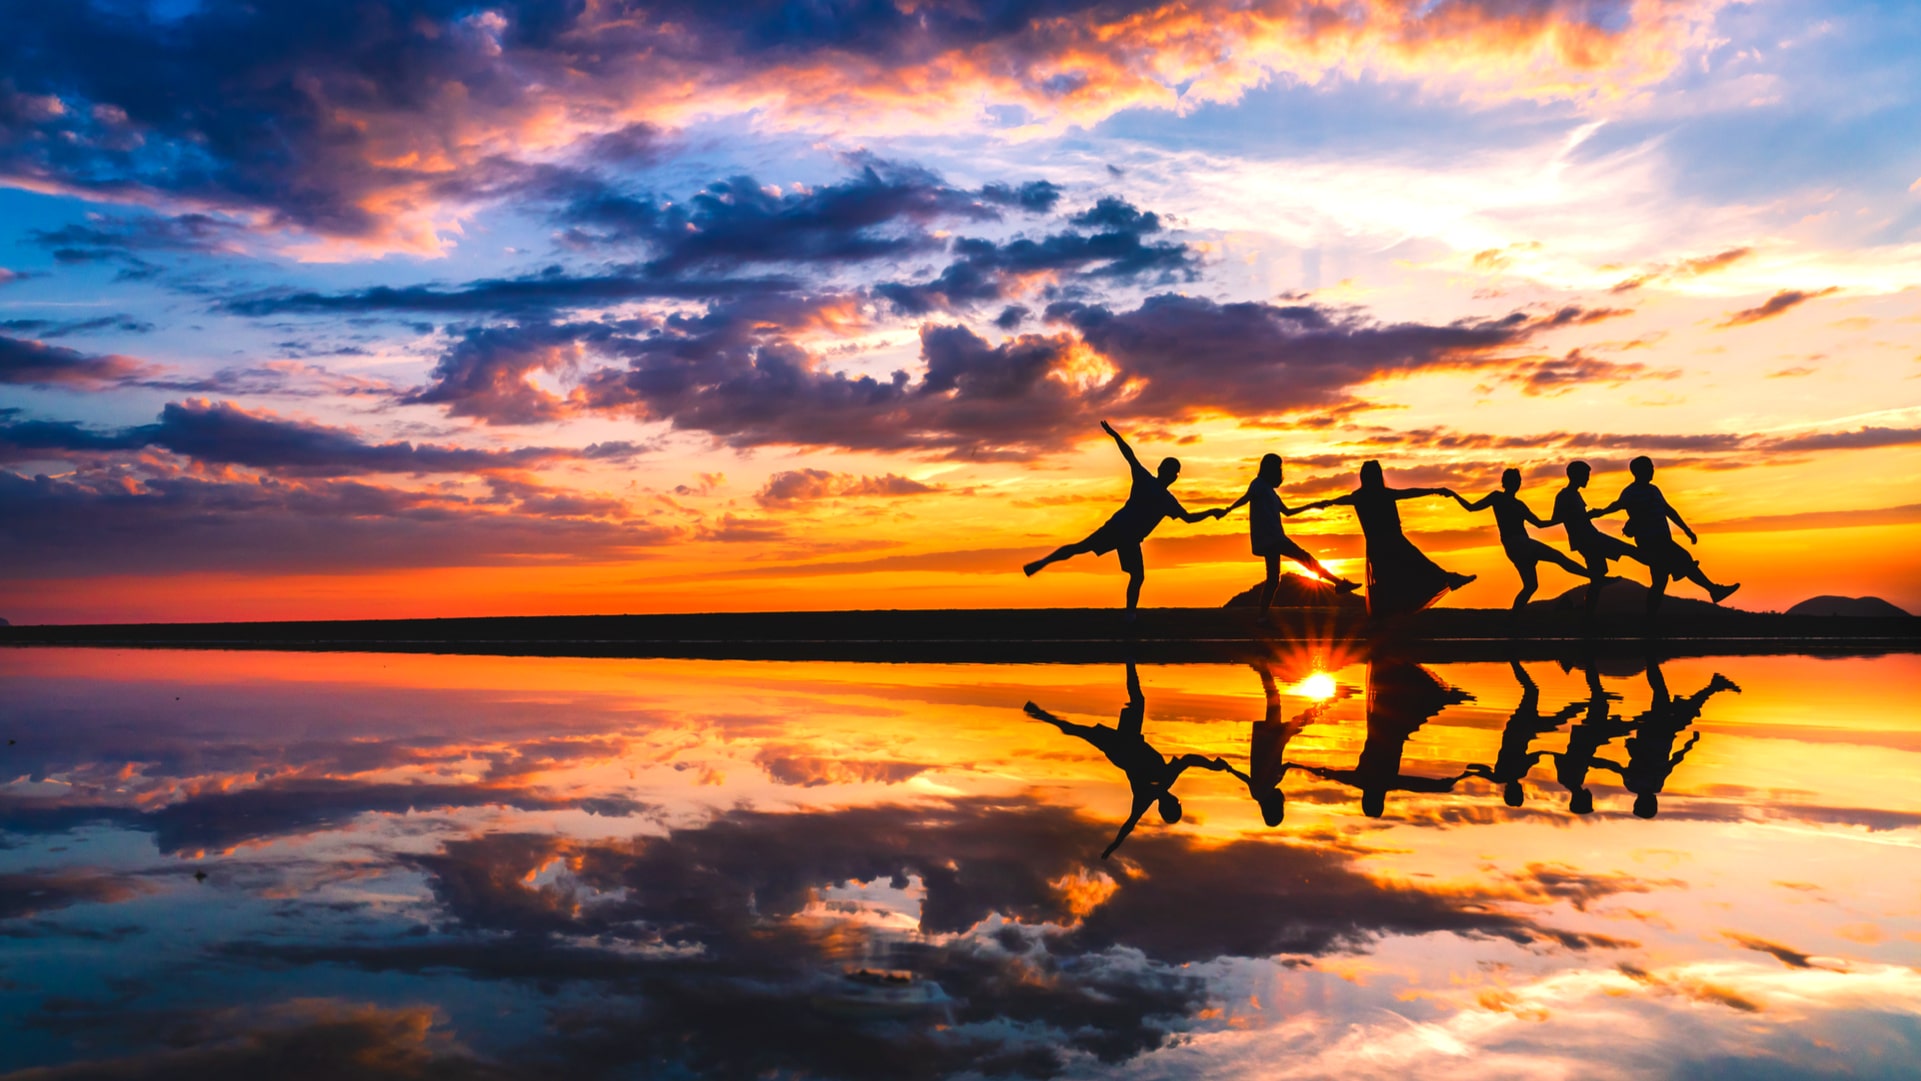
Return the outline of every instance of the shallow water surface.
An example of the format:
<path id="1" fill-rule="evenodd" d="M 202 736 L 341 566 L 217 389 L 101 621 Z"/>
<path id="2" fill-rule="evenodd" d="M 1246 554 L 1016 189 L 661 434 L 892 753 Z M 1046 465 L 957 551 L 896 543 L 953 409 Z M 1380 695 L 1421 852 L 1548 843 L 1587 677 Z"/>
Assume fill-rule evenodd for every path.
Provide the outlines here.
<path id="1" fill-rule="evenodd" d="M 0 1072 L 56 1066 L 55 1076 L 1034 1076 L 1915 1077 L 1921 1048 L 1921 658 L 1759 657 L 1419 665 L 1302 654 L 1251 666 L 954 666 L 21 649 L 0 659 Z"/>

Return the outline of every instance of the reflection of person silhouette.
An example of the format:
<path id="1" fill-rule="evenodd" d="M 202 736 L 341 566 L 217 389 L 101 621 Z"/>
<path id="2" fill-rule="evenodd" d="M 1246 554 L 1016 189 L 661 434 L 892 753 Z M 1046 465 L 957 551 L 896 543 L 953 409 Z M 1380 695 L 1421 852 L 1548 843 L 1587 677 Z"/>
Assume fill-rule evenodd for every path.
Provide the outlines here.
<path id="1" fill-rule="evenodd" d="M 1609 562 L 1622 558 L 1643 559 L 1633 545 L 1601 531 L 1593 525 L 1581 491 L 1591 479 L 1591 469 L 1587 462 L 1576 460 L 1566 466 L 1568 483 L 1557 495 L 1548 525 L 1561 524 L 1565 529 L 1570 549 L 1583 557 L 1591 580 L 1585 592 L 1585 612 L 1591 616 L 1597 609 L 1601 590 L 1605 583 Z"/>
<path id="2" fill-rule="evenodd" d="M 1507 806 L 1518 808 L 1524 803 L 1523 779 L 1548 752 L 1531 750 L 1532 743 L 1540 736 L 1555 730 L 1582 710 L 1587 703 L 1579 701 L 1568 704 L 1552 716 L 1543 717 L 1539 711 L 1539 688 L 1519 660 L 1510 660 L 1511 669 L 1522 689 L 1521 699 L 1508 720 L 1494 767 L 1470 766 L 1467 771 L 1502 787 L 1504 801 Z"/>
<path id="3" fill-rule="evenodd" d="M 1226 515 L 1223 509 L 1189 513 L 1168 490 L 1180 474 L 1181 463 L 1171 456 L 1162 460 L 1156 473 L 1148 473 L 1129 445 L 1105 420 L 1101 428 L 1113 438 L 1131 471 L 1131 489 L 1125 504 L 1084 540 L 1063 546 L 1048 555 L 1023 566 L 1024 573 L 1030 577 L 1048 565 L 1083 553 L 1102 554 L 1116 550 L 1122 569 L 1130 576 L 1126 596 L 1127 619 L 1133 620 L 1145 575 L 1141 544 L 1165 517 L 1174 517 L 1189 523 Z"/>
<path id="4" fill-rule="evenodd" d="M 1613 740 L 1632 733 L 1633 725 L 1610 713 L 1609 702 L 1619 700 L 1620 696 L 1606 691 L 1601 682 L 1598 666 L 1591 660 L 1586 666 L 1586 678 L 1589 694 L 1585 719 L 1571 729 L 1566 750 L 1554 755 L 1556 779 L 1569 793 L 1569 809 L 1573 814 L 1586 815 L 1593 811 L 1593 795 L 1586 785 L 1587 774 L 1597 765 L 1619 771 L 1613 763 L 1597 758 L 1599 750 Z"/>
<path id="5" fill-rule="evenodd" d="M 1316 721 L 1350 689 L 1343 686 L 1339 695 L 1314 703 L 1285 723 L 1281 719 L 1282 703 L 1273 675 L 1266 663 L 1253 665 L 1260 678 L 1265 696 L 1265 713 L 1261 720 L 1254 722 L 1250 736 L 1249 771 L 1245 775 L 1233 770 L 1247 785 L 1250 794 L 1259 807 L 1266 826 L 1277 826 L 1284 820 L 1285 797 L 1281 787 L 1287 771 L 1295 766 L 1285 760 L 1287 746 L 1290 740 L 1307 726 Z"/>
<path id="6" fill-rule="evenodd" d="M 1371 616 L 1395 615 L 1424 609 L 1449 591 L 1473 581 L 1475 576 L 1445 571 L 1422 553 L 1404 535 L 1397 507 L 1398 501 L 1431 496 L 1455 496 L 1446 488 L 1391 489 L 1385 485 L 1381 464 L 1370 459 L 1360 467 L 1360 486 L 1349 494 L 1303 506 L 1302 511 L 1334 505 L 1352 506 L 1366 541 L 1366 574 L 1368 611 Z"/>
<path id="7" fill-rule="evenodd" d="M 1358 584 L 1336 576 L 1296 542 L 1285 535 L 1282 517 L 1300 513 L 1302 508 L 1288 508 L 1277 490 L 1283 479 L 1283 463 L 1280 455 L 1269 453 L 1261 458 L 1257 474 L 1244 495 L 1226 508 L 1224 513 L 1230 513 L 1245 504 L 1249 506 L 1250 537 L 1252 553 L 1265 559 L 1266 576 L 1260 595 L 1260 622 L 1267 622 L 1269 608 L 1279 584 L 1281 558 L 1290 559 L 1336 587 L 1339 592 L 1350 592 L 1359 588 Z"/>
<path id="8" fill-rule="evenodd" d="M 1636 732 L 1625 743 L 1630 759 L 1625 767 L 1615 767 L 1622 775 L 1624 786 L 1635 795 L 1632 813 L 1641 818 L 1653 818 L 1658 812 L 1658 796 L 1670 775 L 1699 740 L 1701 734 L 1696 730 L 1678 752 L 1672 751 L 1676 739 L 1693 724 L 1710 698 L 1724 690 L 1740 691 L 1739 687 L 1718 672 L 1707 685 L 1692 695 L 1677 699 L 1671 697 L 1659 664 L 1651 660 L 1648 665 L 1647 676 L 1652 696 L 1649 710 L 1638 717 Z"/>
<path id="9" fill-rule="evenodd" d="M 1669 581 L 1687 579 L 1702 587 L 1716 605 L 1738 589 L 1738 584 L 1718 585 L 1707 578 L 1694 557 L 1675 540 L 1669 527 L 1670 520 L 1686 534 L 1691 544 L 1698 542 L 1698 537 L 1652 482 L 1655 467 L 1649 457 L 1639 456 L 1630 461 L 1629 470 L 1634 479 L 1610 505 L 1591 512 L 1591 517 L 1599 517 L 1626 510 L 1628 523 L 1623 531 L 1633 538 L 1639 558 L 1650 567 L 1650 585 L 1647 601 L 1647 614 L 1652 617 L 1657 611 Z"/>
<path id="10" fill-rule="evenodd" d="M 1512 611 L 1518 614 L 1539 587 L 1537 564 L 1543 561 L 1551 562 L 1573 574 L 1592 579 L 1589 571 L 1555 549 L 1527 534 L 1527 523 L 1544 528 L 1550 523 L 1539 518 L 1518 495 L 1522 476 L 1517 469 L 1509 468 L 1502 473 L 1501 489 L 1473 502 L 1457 495 L 1456 499 L 1464 509 L 1471 512 L 1489 508 L 1493 510 L 1502 547 L 1519 575 L 1522 585 L 1512 604 Z"/>
<path id="11" fill-rule="evenodd" d="M 1094 745 L 1125 774 L 1132 791 L 1132 804 L 1128 818 L 1120 827 L 1113 842 L 1101 853 L 1104 860 L 1122 844 L 1149 807 L 1157 805 L 1163 822 L 1171 824 L 1181 821 L 1182 806 L 1171 790 L 1173 783 L 1187 769 L 1195 766 L 1218 771 L 1229 771 L 1229 765 L 1221 759 L 1189 754 L 1168 761 L 1143 738 L 1142 730 L 1146 707 L 1134 661 L 1126 664 L 1129 699 L 1114 727 L 1081 725 L 1064 721 L 1029 701 L 1024 708 L 1028 715 L 1051 724 Z"/>
<path id="12" fill-rule="evenodd" d="M 1472 698 L 1466 692 L 1447 686 L 1419 665 L 1406 662 L 1379 662 L 1370 664 L 1367 678 L 1366 739 L 1355 767 L 1346 771 L 1302 766 L 1313 774 L 1353 787 L 1361 792 L 1363 813 L 1373 818 L 1384 814 L 1386 794 L 1395 791 L 1437 794 L 1451 792 L 1468 771 L 1446 778 L 1402 774 L 1402 759 L 1406 741 L 1425 723 L 1448 706 Z"/>

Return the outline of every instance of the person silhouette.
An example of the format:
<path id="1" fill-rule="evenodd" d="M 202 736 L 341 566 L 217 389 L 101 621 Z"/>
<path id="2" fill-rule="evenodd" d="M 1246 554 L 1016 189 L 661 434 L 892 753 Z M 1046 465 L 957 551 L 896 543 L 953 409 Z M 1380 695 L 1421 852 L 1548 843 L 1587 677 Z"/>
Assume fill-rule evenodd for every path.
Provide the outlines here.
<path id="1" fill-rule="evenodd" d="M 1384 814 L 1386 794 L 1396 791 L 1436 794 L 1450 793 L 1467 772 L 1443 778 L 1403 774 L 1402 761 L 1406 742 L 1425 723 L 1448 706 L 1472 699 L 1469 693 L 1447 686 L 1419 665 L 1407 662 L 1371 662 L 1367 675 L 1366 734 L 1364 745 L 1354 769 L 1340 770 L 1310 766 L 1300 767 L 1318 776 L 1360 790 L 1363 813 L 1372 818 Z"/>
<path id="2" fill-rule="evenodd" d="M 1398 501 L 1433 496 L 1455 497 L 1448 488 L 1387 488 L 1379 461 L 1364 461 L 1359 474 L 1360 485 L 1349 494 L 1304 505 L 1302 511 L 1337 505 L 1353 507 L 1366 541 L 1366 574 L 1368 610 L 1371 617 L 1391 616 L 1424 609 L 1448 592 L 1474 580 L 1476 576 L 1445 571 L 1422 553 L 1404 535 L 1397 507 Z"/>
<path id="3" fill-rule="evenodd" d="M 1279 584 L 1280 560 L 1285 557 L 1308 569 L 1322 579 L 1334 585 L 1339 592 L 1351 592 L 1359 589 L 1359 584 L 1336 576 L 1284 532 L 1282 518 L 1300 513 L 1303 508 L 1288 508 L 1277 490 L 1283 479 L 1283 460 L 1278 454 L 1268 453 L 1261 458 L 1256 476 L 1250 483 L 1245 494 L 1227 507 L 1224 514 L 1248 504 L 1251 551 L 1265 560 L 1266 577 L 1261 588 L 1258 622 L 1266 624 L 1271 603 Z"/>
<path id="4" fill-rule="evenodd" d="M 1651 699 L 1649 710 L 1639 716 L 1636 732 L 1625 744 L 1630 759 L 1625 767 L 1614 767 L 1620 772 L 1625 787 L 1635 795 L 1633 812 L 1638 818 L 1649 819 L 1658 815 L 1658 797 L 1667 780 L 1700 738 L 1699 730 L 1694 732 L 1678 752 L 1673 751 L 1674 741 L 1698 719 L 1705 705 L 1714 695 L 1726 690 L 1741 691 L 1738 686 L 1719 673 L 1714 674 L 1707 685 L 1692 695 L 1677 699 L 1671 697 L 1658 661 L 1650 659 L 1647 670 Z"/>
<path id="5" fill-rule="evenodd" d="M 1131 485 L 1127 501 L 1103 525 L 1079 542 L 1061 546 L 1047 556 L 1024 565 L 1023 571 L 1029 578 L 1048 565 L 1084 553 L 1101 555 L 1114 550 L 1129 578 L 1126 595 L 1126 611 L 1129 622 L 1134 619 L 1144 578 L 1144 565 L 1141 544 L 1165 517 L 1174 517 L 1191 524 L 1210 517 L 1221 518 L 1227 511 L 1219 508 L 1201 512 L 1188 512 L 1168 490 L 1180 474 L 1181 463 L 1171 456 L 1162 460 L 1156 473 L 1148 473 L 1126 441 L 1104 420 L 1100 427 L 1114 440 L 1130 469 Z"/>
<path id="6" fill-rule="evenodd" d="M 1598 766 L 1619 772 L 1620 766 L 1598 757 L 1599 750 L 1614 740 L 1633 733 L 1635 726 L 1610 713 L 1609 702 L 1619 701 L 1620 696 L 1606 690 L 1601 681 L 1598 666 L 1591 658 L 1584 667 L 1589 692 L 1584 719 L 1570 730 L 1567 749 L 1554 755 L 1556 780 L 1569 794 L 1568 810 L 1573 814 L 1585 815 L 1593 812 L 1593 795 L 1587 787 L 1587 774 Z"/>
<path id="7" fill-rule="evenodd" d="M 1615 501 L 1607 506 L 1590 512 L 1590 518 L 1597 518 L 1621 511 L 1628 513 L 1625 533 L 1633 538 L 1638 556 L 1650 569 L 1650 585 L 1647 600 L 1647 613 L 1650 618 L 1656 614 L 1670 580 L 1687 579 L 1702 587 L 1717 605 L 1740 588 L 1738 583 L 1723 585 L 1708 580 L 1695 558 L 1675 540 L 1669 527 L 1670 520 L 1686 534 L 1691 544 L 1698 542 L 1698 537 L 1652 482 L 1655 466 L 1648 456 L 1638 456 L 1628 464 L 1633 481 L 1623 489 Z"/>
<path id="8" fill-rule="evenodd" d="M 1101 856 L 1106 860 L 1130 834 L 1150 806 L 1157 806 L 1162 820 L 1170 825 L 1182 820 L 1182 806 L 1171 790 L 1173 783 L 1186 769 L 1197 766 L 1211 770 L 1232 772 L 1225 760 L 1193 754 L 1182 755 L 1170 761 L 1144 739 L 1145 702 L 1134 660 L 1125 663 L 1129 703 L 1120 710 L 1116 726 L 1073 724 L 1057 717 L 1030 701 L 1023 707 L 1027 715 L 1050 724 L 1097 747 L 1109 761 L 1124 772 L 1131 790 L 1131 806 L 1129 815 Z"/>
<path id="9" fill-rule="evenodd" d="M 1262 684 L 1265 701 L 1265 713 L 1261 720 L 1254 722 L 1250 736 L 1248 773 L 1230 770 L 1248 786 L 1250 795 L 1260 809 L 1264 823 L 1271 827 L 1280 825 L 1285 816 L 1285 797 L 1281 787 L 1287 771 L 1296 765 L 1285 760 L 1288 742 L 1307 726 L 1317 721 L 1344 693 L 1312 704 L 1289 721 L 1281 721 L 1282 704 L 1272 671 L 1267 662 L 1253 664 Z M 1342 686 L 1343 693 L 1351 689 Z"/>
<path id="10" fill-rule="evenodd" d="M 1591 469 L 1586 461 L 1575 460 L 1566 465 L 1567 485 L 1556 495 L 1552 515 L 1546 525 L 1563 525 L 1570 548 L 1585 561 L 1590 581 L 1585 593 L 1585 612 L 1590 617 L 1597 611 L 1601 590 L 1606 583 L 1609 562 L 1619 559 L 1629 558 L 1645 562 L 1636 547 L 1595 527 L 1581 491 L 1590 481 Z"/>
<path id="11" fill-rule="evenodd" d="M 1519 575 L 1522 585 L 1511 606 L 1511 611 L 1518 615 L 1539 587 L 1537 564 L 1544 561 L 1553 563 L 1571 573 L 1593 581 L 1592 572 L 1543 542 L 1529 536 L 1526 528 L 1529 523 L 1544 529 L 1550 524 L 1537 516 L 1518 495 L 1522 477 L 1518 469 L 1508 468 L 1502 473 L 1501 488 L 1472 503 L 1457 494 L 1456 499 L 1463 509 L 1471 512 L 1487 509 L 1493 509 L 1502 548 Z"/>
<path id="12" fill-rule="evenodd" d="M 1525 792 L 1522 782 L 1526 776 L 1548 752 L 1531 750 L 1532 743 L 1540 736 L 1558 729 L 1586 706 L 1584 701 L 1573 701 L 1551 716 L 1543 717 L 1539 711 L 1540 689 L 1521 663 L 1510 659 L 1511 670 L 1522 688 L 1521 698 L 1505 726 L 1495 765 L 1491 768 L 1478 765 L 1468 766 L 1468 772 L 1486 779 L 1502 788 L 1504 804 L 1517 809 L 1523 805 Z"/>

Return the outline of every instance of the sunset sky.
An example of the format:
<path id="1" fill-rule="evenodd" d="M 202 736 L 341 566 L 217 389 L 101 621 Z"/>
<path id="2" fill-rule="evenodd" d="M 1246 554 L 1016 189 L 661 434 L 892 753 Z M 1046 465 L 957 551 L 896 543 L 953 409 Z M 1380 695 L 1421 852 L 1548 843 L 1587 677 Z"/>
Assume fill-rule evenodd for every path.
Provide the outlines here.
<path id="1" fill-rule="evenodd" d="M 1543 514 L 1570 457 L 1595 463 L 1590 503 L 1612 499 L 1634 454 L 1651 454 L 1712 578 L 1744 583 L 1738 606 L 1779 609 L 1816 594 L 1876 594 L 1921 612 L 1921 9 L 1910 3 L 1638 0 L 1111 0 L 832 0 L 746 3 L 77 1 L 0 6 L 0 618 L 24 622 L 1120 604 L 1123 580 L 1111 557 L 1070 561 L 1028 581 L 1018 566 L 1096 527 L 1126 494 L 1127 470 L 1097 424 L 1111 419 L 1150 462 L 1173 453 L 1186 463 L 1176 494 L 1194 510 L 1232 501 L 1267 450 L 1287 457 L 1290 502 L 1346 491 L 1361 460 L 1381 458 L 1390 483 L 1487 492 L 1510 464 Z M 1260 578 L 1242 516 L 1163 526 L 1149 546 L 1145 604 L 1213 606 Z M 1444 566 L 1482 575 L 1444 604 L 1504 605 L 1516 587 L 1487 517 L 1435 500 L 1404 507 L 1410 534 Z M 1358 575 L 1359 530 L 1345 511 L 1293 519 L 1291 532 Z M 1578 584 L 1548 569 L 1544 597 Z"/>

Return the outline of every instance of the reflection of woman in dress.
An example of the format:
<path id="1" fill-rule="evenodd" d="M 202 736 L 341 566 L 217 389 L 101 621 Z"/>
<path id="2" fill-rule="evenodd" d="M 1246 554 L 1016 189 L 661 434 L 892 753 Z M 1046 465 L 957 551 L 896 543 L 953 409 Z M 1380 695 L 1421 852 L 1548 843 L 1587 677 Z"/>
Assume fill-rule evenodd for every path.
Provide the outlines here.
<path id="1" fill-rule="evenodd" d="M 1300 509 L 1308 510 L 1335 504 L 1353 507 L 1366 541 L 1366 580 L 1369 615 L 1377 616 L 1395 615 L 1424 609 L 1449 591 L 1471 582 L 1475 576 L 1448 572 L 1431 561 L 1404 536 L 1396 504 L 1402 500 L 1431 496 L 1454 497 L 1448 488 L 1387 488 L 1379 462 L 1370 459 L 1361 466 L 1359 487 L 1347 495 L 1315 503 Z"/>

